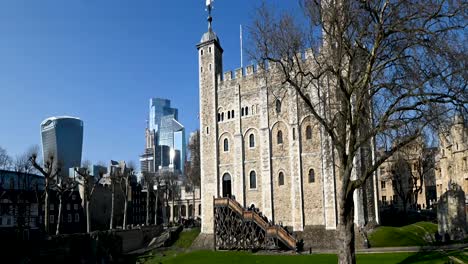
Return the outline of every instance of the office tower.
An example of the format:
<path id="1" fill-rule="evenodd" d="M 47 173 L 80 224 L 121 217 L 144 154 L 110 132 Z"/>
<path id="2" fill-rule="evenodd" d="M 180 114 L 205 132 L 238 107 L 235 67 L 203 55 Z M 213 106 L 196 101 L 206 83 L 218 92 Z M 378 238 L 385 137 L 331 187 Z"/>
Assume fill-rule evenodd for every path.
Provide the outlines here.
<path id="1" fill-rule="evenodd" d="M 79 167 L 81 164 L 83 137 L 83 123 L 79 118 L 63 116 L 61 117 L 52 117 L 48 118 L 41 123 L 41 129 L 42 145 L 44 164 L 52 155 L 54 162 L 54 166 L 60 166 L 63 174 L 68 177 L 69 169 L 75 167 Z"/>

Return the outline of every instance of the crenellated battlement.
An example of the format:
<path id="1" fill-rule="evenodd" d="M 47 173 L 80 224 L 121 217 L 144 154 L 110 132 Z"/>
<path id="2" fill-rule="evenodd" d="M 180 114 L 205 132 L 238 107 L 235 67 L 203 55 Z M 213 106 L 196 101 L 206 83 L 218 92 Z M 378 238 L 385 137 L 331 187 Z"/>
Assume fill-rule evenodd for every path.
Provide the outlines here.
<path id="1" fill-rule="evenodd" d="M 218 74 L 217 79 L 218 77 L 218 83 L 221 84 L 228 81 L 239 80 L 246 77 L 259 75 L 264 73 L 264 70 L 262 66 L 252 64 L 245 67 L 227 71 L 222 74 Z M 314 54 L 310 48 L 302 52 L 297 54 L 297 57 L 301 59 L 303 63 L 307 61 L 312 58 L 313 58 Z M 278 69 L 278 65 L 271 63 L 267 63 L 266 72 L 273 72 Z"/>

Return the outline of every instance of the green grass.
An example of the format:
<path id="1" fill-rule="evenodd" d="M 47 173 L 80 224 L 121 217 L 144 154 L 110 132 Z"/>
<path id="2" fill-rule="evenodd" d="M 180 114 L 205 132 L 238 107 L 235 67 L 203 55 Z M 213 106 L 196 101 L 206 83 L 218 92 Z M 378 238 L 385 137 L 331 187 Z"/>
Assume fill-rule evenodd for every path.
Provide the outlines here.
<path id="1" fill-rule="evenodd" d="M 239 263 L 272 264 L 289 263 L 300 264 L 304 263 L 337 264 L 337 256 L 333 254 L 301 255 L 263 255 L 240 251 L 195 251 L 188 253 L 182 253 L 172 252 L 163 256 L 159 255 L 149 259 L 146 263 L 151 264 L 155 263 L 170 264 L 180 263 L 195 264 L 224 263 L 222 264 Z M 444 264 L 449 260 L 449 256 L 454 256 L 463 261 L 468 261 L 463 253 L 459 251 L 452 251 L 447 253 L 441 252 L 400 253 L 364 254 L 357 255 L 357 264 L 421 264 Z"/>
<path id="2" fill-rule="evenodd" d="M 200 228 L 196 228 L 189 230 L 185 230 L 180 233 L 179 236 L 178 240 L 175 242 L 173 246 L 179 248 L 187 249 L 188 248 L 192 245 L 193 242 L 199 234 L 200 232 Z"/>
<path id="3" fill-rule="evenodd" d="M 398 227 L 391 227 L 385 226 L 379 227 L 373 232 L 369 236 L 369 240 L 371 247 L 387 247 L 410 246 L 420 246 L 429 245 L 431 241 L 426 241 L 425 238 L 426 235 L 433 235 L 437 230 L 437 225 L 429 222 L 419 222 L 408 226 Z"/>

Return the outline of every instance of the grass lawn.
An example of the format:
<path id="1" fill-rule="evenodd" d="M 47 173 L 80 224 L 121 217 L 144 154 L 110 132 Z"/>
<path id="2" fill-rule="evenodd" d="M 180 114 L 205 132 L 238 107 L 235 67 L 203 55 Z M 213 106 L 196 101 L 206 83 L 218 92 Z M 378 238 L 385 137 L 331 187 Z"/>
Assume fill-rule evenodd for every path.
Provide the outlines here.
<path id="1" fill-rule="evenodd" d="M 178 240 L 174 243 L 173 247 L 184 249 L 186 249 L 190 247 L 195 239 L 198 235 L 200 232 L 200 228 L 193 228 L 195 229 L 186 230 L 182 231 L 179 235 L 179 236 Z"/>
<path id="2" fill-rule="evenodd" d="M 209 251 L 196 251 L 187 253 L 167 252 L 166 256 L 156 255 L 149 259 L 144 263 L 153 264 L 160 263 L 165 264 L 180 263 L 195 264 L 224 263 L 228 264 L 233 263 L 244 263 L 269 264 L 292 263 L 297 264 L 308 263 L 333 264 L 337 263 L 337 256 L 332 254 L 302 255 L 262 255 L 239 251 L 219 251 L 215 252 Z M 372 254 L 361 254 L 357 256 L 357 264 L 422 264 L 443 264 L 449 261 L 449 255 L 454 256 L 463 261 L 468 261 L 467 256 L 458 251 L 453 251 L 448 253 L 440 252 L 410 253 L 394 253 Z"/>
<path id="3" fill-rule="evenodd" d="M 369 236 L 369 241 L 372 247 L 387 247 L 410 246 L 421 246 L 430 244 L 430 242 L 426 241 L 425 238 L 428 235 L 433 235 L 437 230 L 437 225 L 429 222 L 420 222 L 402 227 L 393 227 L 383 226 L 379 227 L 373 232 Z"/>

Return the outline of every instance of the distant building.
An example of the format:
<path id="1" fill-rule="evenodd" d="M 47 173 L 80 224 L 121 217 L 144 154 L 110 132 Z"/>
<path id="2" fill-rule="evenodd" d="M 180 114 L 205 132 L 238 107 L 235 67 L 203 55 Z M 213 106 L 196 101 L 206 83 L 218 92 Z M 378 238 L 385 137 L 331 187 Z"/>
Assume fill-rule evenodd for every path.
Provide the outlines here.
<path id="1" fill-rule="evenodd" d="M 78 167 L 81 165 L 83 138 L 83 123 L 79 118 L 63 116 L 61 117 L 52 117 L 48 118 L 41 123 L 41 130 L 42 142 L 43 158 L 45 163 L 52 155 L 54 159 L 55 166 L 60 165 L 63 173 L 69 174 L 69 168 Z"/>
<path id="2" fill-rule="evenodd" d="M 452 125 L 447 133 L 442 133 L 440 136 L 440 147 L 438 159 L 438 164 L 436 172 L 437 194 L 438 198 L 453 186 L 450 185 L 458 185 L 465 193 L 467 205 L 468 203 L 468 127 L 465 119 L 461 116 L 456 116 Z"/>
<path id="3" fill-rule="evenodd" d="M 185 128 L 178 120 L 178 110 L 171 107 L 170 100 L 157 98 L 152 98 L 150 101 L 149 118 L 145 134 L 146 139 L 145 152 L 140 156 L 141 172 L 155 172 L 162 168 L 169 168 L 173 170 L 177 170 L 183 173 L 184 169 L 186 147 L 185 136 Z"/>

